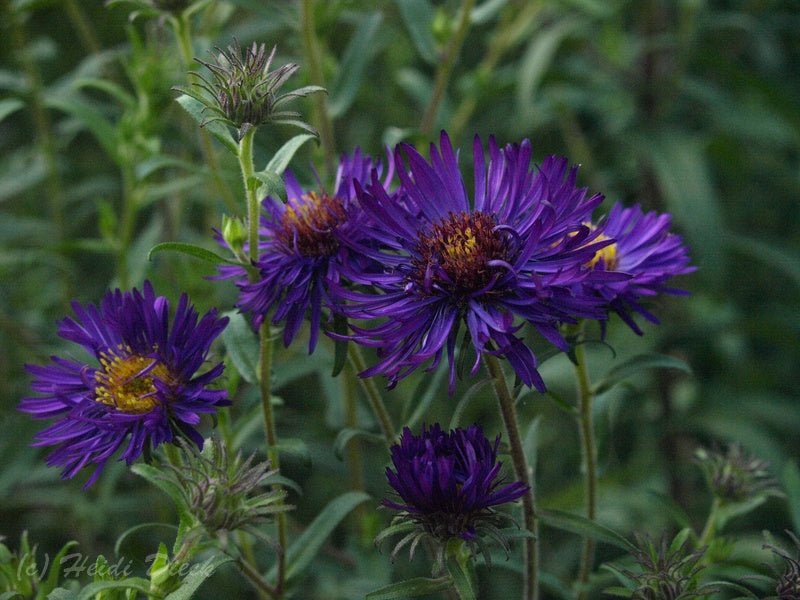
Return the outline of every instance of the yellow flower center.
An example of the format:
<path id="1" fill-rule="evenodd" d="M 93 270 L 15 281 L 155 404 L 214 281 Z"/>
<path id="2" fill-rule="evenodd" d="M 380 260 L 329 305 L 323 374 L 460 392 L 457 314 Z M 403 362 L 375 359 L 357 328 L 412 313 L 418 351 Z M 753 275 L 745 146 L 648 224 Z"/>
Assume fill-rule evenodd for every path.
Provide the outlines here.
<path id="1" fill-rule="evenodd" d="M 166 365 L 153 358 L 134 354 L 128 346 L 118 348 L 118 354 L 112 351 L 102 353 L 100 358 L 101 368 L 95 372 L 95 401 L 114 407 L 122 413 L 141 414 L 151 411 L 159 402 L 156 394 L 155 378 L 171 383 L 172 377 Z"/>
<path id="2" fill-rule="evenodd" d="M 508 245 L 504 236 L 496 230 L 494 216 L 477 211 L 470 213 L 451 213 L 445 218 L 434 224 L 429 233 L 421 234 L 418 243 L 419 258 L 414 261 L 415 269 L 412 278 L 425 289 L 429 268 L 437 265 L 446 276 L 446 280 L 434 272 L 433 283 L 445 287 L 454 293 L 470 293 L 486 287 L 498 271 L 497 267 L 489 265 L 490 260 L 508 260 Z"/>
<path id="3" fill-rule="evenodd" d="M 612 270 L 616 269 L 618 260 L 617 253 L 617 245 L 616 242 L 602 248 L 596 252 L 593 258 L 585 264 L 590 268 L 594 268 L 601 259 L 603 261 L 606 270 Z M 611 239 L 601 233 L 593 242 L 601 242 Z"/>

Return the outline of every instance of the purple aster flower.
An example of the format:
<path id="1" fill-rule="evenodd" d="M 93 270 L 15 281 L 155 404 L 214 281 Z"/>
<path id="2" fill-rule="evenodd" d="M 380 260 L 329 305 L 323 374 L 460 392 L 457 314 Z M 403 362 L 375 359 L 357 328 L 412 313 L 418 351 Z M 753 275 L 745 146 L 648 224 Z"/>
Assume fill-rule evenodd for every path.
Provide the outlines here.
<path id="1" fill-rule="evenodd" d="M 227 325 L 227 318 L 217 318 L 217 310 L 212 310 L 200 318 L 185 294 L 181 296 L 170 326 L 169 303 L 165 297 L 156 296 L 150 283 L 145 281 L 143 291 L 122 292 L 118 290 L 106 294 L 99 307 L 72 302 L 75 318 L 66 318 L 60 323 L 59 336 L 84 347 L 96 359 L 90 363 L 53 356 L 51 365 L 27 365 L 27 370 L 35 377 L 31 388 L 39 395 L 24 398 L 18 408 L 38 419 L 58 418 L 55 422 L 38 434 L 34 446 L 56 446 L 47 459 L 48 466 L 63 466 L 62 478 L 70 478 L 88 464 L 98 465 L 85 487 L 89 486 L 99 477 L 107 461 L 119 448 L 124 447 L 121 457 L 129 466 L 143 453 L 165 442 L 174 442 L 177 436 L 186 436 L 202 448 L 203 438 L 195 429 L 202 414 L 214 413 L 218 406 L 228 405 L 225 391 L 207 387 L 224 371 L 221 362 L 199 375 L 195 375 L 206 360 L 211 343 Z"/>
<path id="2" fill-rule="evenodd" d="M 441 541 L 456 537 L 469 541 L 475 539 L 481 528 L 498 522 L 494 507 L 515 501 L 526 493 L 528 486 L 520 481 L 504 484 L 499 476 L 502 464 L 497 459 L 500 435 L 491 444 L 479 424 L 444 432 L 438 424 L 423 428 L 421 436 L 415 436 L 406 426 L 398 443 L 390 448 L 394 469 L 386 468 L 388 482 L 400 497 L 401 502 L 385 499 L 382 504 L 389 508 L 401 511 L 412 521 L 420 525 L 427 534 Z"/>
<path id="3" fill-rule="evenodd" d="M 671 215 L 652 212 L 644 213 L 639 205 L 628 208 L 616 203 L 598 229 L 602 231 L 601 238 L 613 240 L 613 243 L 600 249 L 588 264 L 596 270 L 625 273 L 630 278 L 618 281 L 591 280 L 590 287 L 605 300 L 609 309 L 615 312 L 638 334 L 643 333 L 633 319 L 632 312 L 636 312 L 657 325 L 658 319 L 644 307 L 642 301 L 662 293 L 686 295 L 685 291 L 667 286 L 666 282 L 674 276 L 693 272 L 697 269 L 689 264 L 688 251 L 680 236 L 669 232 Z"/>
<path id="4" fill-rule="evenodd" d="M 261 220 L 258 268 L 260 277 L 254 282 L 249 281 L 243 268 L 227 266 L 221 268 L 221 277 L 235 277 L 241 291 L 237 306 L 244 311 L 252 312 L 257 327 L 273 309 L 272 324 L 284 323 L 283 343 L 288 346 L 296 336 L 307 314 L 311 322 L 309 352 L 313 352 L 317 342 L 323 306 L 334 308 L 334 302 L 328 292 L 330 283 L 339 281 L 342 264 L 359 259 L 342 240 L 360 238 L 362 215 L 356 199 L 354 182 L 367 180 L 373 169 L 380 172 L 381 164 L 357 150 L 350 156 L 344 155 L 340 161 L 332 195 L 325 190 L 305 192 L 290 171 L 285 176 L 287 204 L 271 196 L 262 201 L 267 214 Z M 394 170 L 390 166 L 382 184 L 385 190 L 392 180 Z"/>
<path id="5" fill-rule="evenodd" d="M 371 246 L 350 240 L 349 245 L 375 261 L 381 268 L 361 272 L 351 267 L 346 276 L 369 291 L 337 288 L 335 292 L 350 303 L 344 310 L 349 317 L 360 319 L 384 318 L 383 322 L 369 329 L 353 326 L 355 342 L 378 348 L 379 362 L 361 375 L 386 374 L 391 386 L 426 361 L 434 369 L 446 352 L 451 394 L 455 385 L 455 350 L 461 325 L 466 324 L 465 342 L 475 350 L 472 374 L 478 372 L 483 352 L 505 357 L 524 384 L 544 390 L 534 354 L 516 334 L 527 321 L 547 339 L 565 351 L 569 347 L 558 331 L 559 324 L 586 317 L 604 318 L 597 298 L 583 292 L 577 284 L 587 278 L 617 276 L 584 267 L 598 249 L 612 242 L 595 240 L 600 234 L 584 224 L 603 197 L 599 194 L 588 197 L 586 189 L 576 187 L 577 167 L 569 167 L 565 158 L 549 157 L 537 168 L 532 170 L 530 141 L 501 148 L 490 138 L 488 166 L 479 137 L 474 142 L 475 200 L 470 203 L 449 137 L 442 131 L 440 149 L 432 145 L 429 163 L 410 145 L 400 145 L 394 154 L 402 188 L 391 197 L 375 177 L 366 190 L 359 189 L 359 199 L 370 220 L 363 233 L 375 243 Z M 409 164 L 407 171 L 403 164 L 404 154 Z"/>

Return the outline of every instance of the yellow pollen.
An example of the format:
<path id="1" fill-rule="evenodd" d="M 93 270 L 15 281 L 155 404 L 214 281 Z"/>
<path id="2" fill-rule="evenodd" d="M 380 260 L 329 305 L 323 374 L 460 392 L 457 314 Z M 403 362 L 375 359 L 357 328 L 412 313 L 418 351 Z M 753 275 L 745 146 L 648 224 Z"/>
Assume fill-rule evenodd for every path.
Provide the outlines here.
<path id="1" fill-rule="evenodd" d="M 616 269 L 617 263 L 617 243 L 613 243 L 604 247 L 597 251 L 592 259 L 585 264 L 590 268 L 594 268 L 601 259 L 602 259 L 607 270 L 612 270 Z M 601 242 L 610 239 L 606 236 L 601 234 L 593 242 Z"/>
<path id="2" fill-rule="evenodd" d="M 445 237 L 444 244 L 444 251 L 447 256 L 453 259 L 473 257 L 479 250 L 478 243 L 472 228 L 468 226 L 463 232 L 457 231 L 453 235 Z"/>
<path id="3" fill-rule="evenodd" d="M 142 414 L 150 411 L 159 403 L 156 393 L 155 378 L 168 382 L 172 379 L 168 368 L 154 358 L 132 354 L 130 347 L 119 347 L 119 355 L 113 352 L 102 353 L 100 358 L 101 368 L 95 374 L 96 385 L 95 390 L 96 401 L 113 407 L 122 412 L 134 414 Z"/>

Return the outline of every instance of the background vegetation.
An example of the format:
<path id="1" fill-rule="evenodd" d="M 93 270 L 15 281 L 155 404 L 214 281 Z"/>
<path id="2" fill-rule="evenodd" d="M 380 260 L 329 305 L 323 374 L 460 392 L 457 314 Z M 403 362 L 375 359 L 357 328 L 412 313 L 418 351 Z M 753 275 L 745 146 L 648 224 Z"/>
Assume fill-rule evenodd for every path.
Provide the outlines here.
<path id="1" fill-rule="evenodd" d="M 215 2 L 192 19 L 193 55 L 207 60 L 212 47 L 256 41 L 278 46 L 277 64 L 292 61 L 302 66 L 292 84 L 322 84 L 330 93 L 296 104 L 322 134 L 322 145 L 305 144 L 291 165 L 303 181 L 331 180 L 334 157 L 357 146 L 376 155 L 403 138 L 425 147 L 444 127 L 469 160 L 472 135 L 494 136 L 502 143 L 532 138 L 536 160 L 562 153 L 581 164 L 580 181 L 608 198 L 673 213 L 676 228 L 685 236 L 698 271 L 680 282 L 692 297 L 664 299 L 657 309 L 663 325 L 647 326 L 641 339 L 613 320 L 606 342 L 588 348 L 595 378 L 625 358 L 646 350 L 677 356 L 692 366 L 691 376 L 676 370 L 640 372 L 598 399 L 596 410 L 601 452 L 600 521 L 623 533 L 677 531 L 671 506 L 680 506 L 699 529 L 711 500 L 691 456 L 699 444 L 738 442 L 772 464 L 772 473 L 784 486 L 788 499 L 773 498 L 728 526 L 750 547 L 750 563 L 767 561 L 760 530 L 800 529 L 800 402 L 800 206 L 800 15 L 794 2 L 783 0 L 482 0 L 463 23 L 461 3 L 423 0 L 309 2 L 233 0 Z M 51 557 L 67 540 L 78 540 L 81 553 L 113 557 L 116 537 L 136 523 L 173 521 L 168 499 L 116 463 L 89 492 L 77 481 L 62 482 L 29 444 L 40 426 L 14 410 L 30 383 L 23 366 L 66 351 L 54 323 L 70 312 L 69 301 L 96 302 L 109 286 L 140 286 L 145 277 L 172 299 L 185 289 L 201 308 L 233 306 L 236 291 L 230 283 L 207 281 L 214 268 L 180 254 L 161 253 L 148 261 L 148 250 L 160 241 L 186 241 L 214 249 L 210 228 L 220 226 L 222 213 L 244 214 L 237 164 L 215 141 L 204 149 L 195 123 L 175 101 L 174 87 L 187 85 L 187 64 L 164 17 L 130 19 L 125 3 L 106 8 L 99 0 L 3 0 L 0 21 L 0 483 L 0 531 L 15 548 L 23 530 Z M 303 494 L 291 492 L 290 532 L 299 533 L 331 496 L 343 492 L 348 470 L 334 440 L 347 425 L 376 429 L 366 408 L 353 419 L 341 402 L 346 380 L 330 378 L 334 347 L 325 340 L 310 360 L 301 340 L 275 358 L 278 430 L 289 443 L 282 462 L 285 475 L 298 482 Z M 300 598 L 355 598 L 394 578 L 426 573 L 425 560 L 389 562 L 370 542 L 389 517 L 373 508 L 386 493 L 383 448 L 364 440 L 365 489 L 376 499 L 333 534 L 297 590 Z M 524 423 L 534 427 L 539 501 L 545 507 L 578 512 L 583 504 L 575 424 L 551 400 L 531 392 L 519 404 Z M 443 376 L 412 376 L 384 397 L 398 423 L 419 409 L 417 421 L 449 423 L 457 401 L 475 382 L 461 381 L 456 399 L 448 399 Z M 578 537 L 544 527 L 542 544 L 548 597 L 570 582 L 579 558 Z M 232 411 L 242 449 L 258 450 L 263 442 L 257 397 L 232 378 L 228 384 L 236 396 Z M 514 558 L 487 571 L 481 565 L 482 598 L 506 598 L 518 588 Z M 204 597 L 244 597 L 250 592 L 233 569 L 221 569 L 204 588 Z M 552 389 L 569 402 L 574 394 L 569 363 L 561 355 L 546 362 L 542 372 Z M 461 424 L 481 420 L 490 432 L 501 429 L 484 386 L 461 414 Z M 256 136 L 256 164 L 262 164 L 295 132 L 279 125 Z M 138 560 L 154 551 L 163 530 L 147 529 L 130 536 L 120 553 Z M 617 551 L 601 543 L 599 561 L 614 559 Z M 611 576 L 599 575 L 594 589 L 612 584 Z"/>

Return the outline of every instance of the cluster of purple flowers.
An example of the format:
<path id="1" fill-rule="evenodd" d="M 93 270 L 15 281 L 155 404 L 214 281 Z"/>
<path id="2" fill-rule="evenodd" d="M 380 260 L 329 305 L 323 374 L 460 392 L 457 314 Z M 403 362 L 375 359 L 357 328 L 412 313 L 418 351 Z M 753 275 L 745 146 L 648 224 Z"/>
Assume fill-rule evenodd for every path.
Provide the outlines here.
<path id="1" fill-rule="evenodd" d="M 502 147 L 490 138 L 487 161 L 481 141 L 476 137 L 473 146 L 474 191 L 469 195 L 455 150 L 444 132 L 438 146 L 431 144 L 429 161 L 410 145 L 400 144 L 386 166 L 358 151 L 342 158 L 333 190 L 305 191 L 291 174 L 286 174 L 286 203 L 270 196 L 263 201 L 257 269 L 260 276 L 252 280 L 243 266 L 222 266 L 220 278 L 233 278 L 240 290 L 238 308 L 251 314 L 256 325 L 267 319 L 283 328 L 284 344 L 292 343 L 307 315 L 312 323 L 308 350 L 313 353 L 324 319 L 336 313 L 350 320 L 350 334 L 331 333 L 376 350 L 378 361 L 360 375 L 385 375 L 390 387 L 419 367 L 435 368 L 446 358 L 451 394 L 456 382 L 456 347 L 473 351 L 472 374 L 478 371 L 485 354 L 504 357 L 524 384 L 544 390 L 534 354 L 524 339 L 526 323 L 561 350 L 569 349 L 560 327 L 586 319 L 604 320 L 614 311 L 639 334 L 633 313 L 655 322 L 644 301 L 660 293 L 682 293 L 666 285 L 671 277 L 692 271 L 682 238 L 669 232 L 670 216 L 614 205 L 607 217 L 593 223 L 592 214 L 604 198 L 576 185 L 577 169 L 564 158 L 550 157 L 534 167 L 529 141 Z M 170 324 L 169 303 L 145 283 L 143 291 L 109 292 L 98 307 L 73 303 L 76 318 L 62 321 L 58 335 L 83 346 L 95 359 L 89 363 L 53 357 L 49 366 L 28 366 L 37 395 L 23 399 L 20 409 L 36 418 L 58 420 L 40 433 L 35 444 L 55 447 L 48 460 L 70 478 L 89 463 L 98 466 L 86 485 L 96 480 L 107 460 L 121 448 L 128 465 L 152 447 L 184 435 L 202 446 L 202 438 L 195 429 L 202 415 L 228 403 L 225 392 L 212 386 L 223 370 L 220 363 L 197 375 L 227 320 L 212 311 L 200 318 L 183 295 Z M 446 433 L 436 424 L 415 437 L 407 428 L 391 453 L 395 470 L 387 469 L 388 480 L 403 502 L 386 501 L 384 505 L 402 511 L 433 537 L 472 539 L 478 526 L 493 515 L 493 507 L 519 498 L 528 488 L 522 481 L 500 486 L 497 439 L 492 445 L 478 425 Z"/>
<path id="2" fill-rule="evenodd" d="M 399 145 L 383 178 L 378 163 L 357 151 L 341 160 L 334 192 L 304 191 L 290 173 L 286 178 L 287 204 L 269 196 L 263 203 L 267 214 L 262 220 L 258 281 L 249 281 L 244 270 L 228 267 L 222 276 L 235 277 L 241 291 L 238 306 L 259 322 L 271 315 L 272 324 L 284 326 L 284 344 L 292 343 L 307 313 L 311 320 L 309 351 L 315 348 L 323 309 L 345 315 L 351 322 L 351 341 L 375 349 L 379 360 L 361 376 L 386 375 L 390 387 L 419 367 L 436 368 L 446 356 L 451 394 L 456 382 L 455 355 L 461 335 L 474 350 L 473 374 L 479 370 L 484 352 L 506 358 L 524 384 L 544 390 L 534 354 L 524 342 L 521 329 L 527 323 L 562 351 L 569 345 L 560 332 L 561 325 L 585 319 L 605 320 L 613 310 L 639 334 L 633 312 L 655 321 L 642 302 L 659 293 L 681 293 L 664 285 L 672 276 L 693 271 L 682 239 L 669 231 L 669 216 L 616 205 L 605 220 L 593 224 L 591 215 L 604 198 L 576 185 L 577 169 L 561 157 L 550 157 L 533 167 L 530 141 L 502 147 L 490 138 L 487 163 L 482 143 L 476 136 L 473 146 L 474 193 L 470 199 L 454 148 L 443 131 L 438 149 L 433 143 L 427 161 L 410 144 Z"/>

